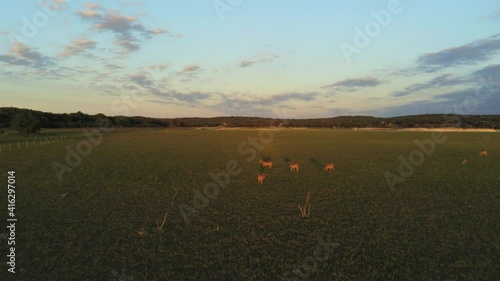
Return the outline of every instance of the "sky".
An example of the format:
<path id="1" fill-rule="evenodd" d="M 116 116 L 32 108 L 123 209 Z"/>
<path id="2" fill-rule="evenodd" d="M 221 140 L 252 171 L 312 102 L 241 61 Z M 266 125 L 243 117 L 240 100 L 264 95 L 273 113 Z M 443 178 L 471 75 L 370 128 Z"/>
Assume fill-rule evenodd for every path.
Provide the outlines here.
<path id="1" fill-rule="evenodd" d="M 90 114 L 104 113 L 109 116 L 189 117 L 240 116 L 315 118 L 351 115 L 367 115 L 381 117 L 437 113 L 476 114 L 500 114 L 500 1 L 482 1 L 378 0 L 340 1 L 315 0 L 307 1 L 264 0 L 130 1 L 26 0 L 0 2 L 0 107 L 17 107 L 57 113 L 83 112 Z"/>

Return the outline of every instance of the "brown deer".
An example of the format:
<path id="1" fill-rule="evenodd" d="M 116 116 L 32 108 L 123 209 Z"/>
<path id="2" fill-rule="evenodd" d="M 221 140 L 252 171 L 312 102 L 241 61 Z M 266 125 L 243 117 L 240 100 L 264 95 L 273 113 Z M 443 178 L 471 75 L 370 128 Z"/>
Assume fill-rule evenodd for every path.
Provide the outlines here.
<path id="1" fill-rule="evenodd" d="M 468 159 L 467 161 L 464 157 L 462 163 L 464 165 L 466 165 L 468 163 Z"/>
<path id="2" fill-rule="evenodd" d="M 267 175 L 266 173 L 262 174 L 258 174 L 258 181 L 260 185 L 261 183 L 262 185 L 263 181 Z"/>
<path id="3" fill-rule="evenodd" d="M 296 163 L 288 162 L 290 166 L 290 171 L 296 170 L 298 173 L 299 169 L 299 163 Z"/>
<path id="4" fill-rule="evenodd" d="M 328 163 L 330 164 L 326 164 L 323 169 L 325 171 L 334 171 L 334 164 L 332 163 Z"/>
<path id="5" fill-rule="evenodd" d="M 486 150 L 487 149 L 481 149 L 479 155 L 482 156 L 487 156 L 488 154 Z"/>
<path id="6" fill-rule="evenodd" d="M 264 168 L 267 167 L 272 168 L 272 161 L 263 161 L 262 158 L 259 162 L 261 163 Z"/>

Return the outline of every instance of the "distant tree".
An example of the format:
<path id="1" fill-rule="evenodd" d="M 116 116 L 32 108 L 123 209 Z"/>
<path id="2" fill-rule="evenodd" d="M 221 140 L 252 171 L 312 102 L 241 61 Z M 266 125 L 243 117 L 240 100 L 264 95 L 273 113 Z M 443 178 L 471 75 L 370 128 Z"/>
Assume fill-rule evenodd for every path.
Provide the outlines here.
<path id="1" fill-rule="evenodd" d="M 10 125 L 11 128 L 20 132 L 29 133 L 33 133 L 38 131 L 42 128 L 41 127 L 40 117 L 35 115 L 31 112 L 19 112 L 21 113 L 16 113 L 11 120 Z"/>
<path id="2" fill-rule="evenodd" d="M 121 127 L 130 127 L 132 123 L 131 122 L 129 118 L 125 116 L 117 116 L 114 118 L 115 124 L 116 126 Z"/>

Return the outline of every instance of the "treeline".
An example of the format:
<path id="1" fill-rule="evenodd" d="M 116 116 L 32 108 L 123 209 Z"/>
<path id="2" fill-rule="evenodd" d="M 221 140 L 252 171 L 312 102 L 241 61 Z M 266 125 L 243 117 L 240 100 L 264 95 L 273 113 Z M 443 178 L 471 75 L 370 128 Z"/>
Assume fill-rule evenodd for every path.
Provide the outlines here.
<path id="1" fill-rule="evenodd" d="M 453 115 L 433 114 L 381 118 L 369 116 L 343 116 L 328 118 L 302 119 L 292 119 L 284 120 L 268 118 L 250 117 L 238 117 L 234 116 L 228 117 L 198 118 L 152 118 L 137 116 L 133 117 L 119 116 L 107 116 L 103 114 L 90 115 L 79 111 L 75 113 L 54 113 L 15 108 L 0 108 L 0 128 L 9 128 L 16 115 L 28 114 L 38 120 L 41 128 L 63 128 L 100 127 L 104 123 L 118 127 L 245 127 L 268 127 L 272 126 L 279 127 L 344 128 L 363 128 L 367 127 L 378 128 L 434 128 L 449 127 L 472 128 L 487 128 L 500 129 L 500 115 Z"/>

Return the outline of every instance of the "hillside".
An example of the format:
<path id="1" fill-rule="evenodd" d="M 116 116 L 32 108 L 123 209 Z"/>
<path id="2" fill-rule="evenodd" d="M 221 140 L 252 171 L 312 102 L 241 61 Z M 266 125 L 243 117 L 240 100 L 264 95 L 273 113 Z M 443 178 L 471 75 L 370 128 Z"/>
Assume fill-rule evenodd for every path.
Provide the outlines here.
<path id="1" fill-rule="evenodd" d="M 500 115 L 454 115 L 432 114 L 392 117 L 384 118 L 369 116 L 342 116 L 327 118 L 295 119 L 282 120 L 278 119 L 255 117 L 241 117 L 235 116 L 203 118 L 199 117 L 181 118 L 154 118 L 138 116 L 131 117 L 121 116 L 107 116 L 103 114 L 90 115 L 79 111 L 75 113 L 55 113 L 8 107 L 2 107 L 0 111 L 0 128 L 8 128 L 12 119 L 17 113 L 30 112 L 37 116 L 40 120 L 42 128 L 67 128 L 90 127 L 99 127 L 104 121 L 118 127 L 215 127 L 219 126 L 230 127 L 268 127 L 272 126 L 291 127 L 330 128 L 355 128 L 437 128 L 450 127 L 463 128 L 485 128 L 500 129 Z"/>

